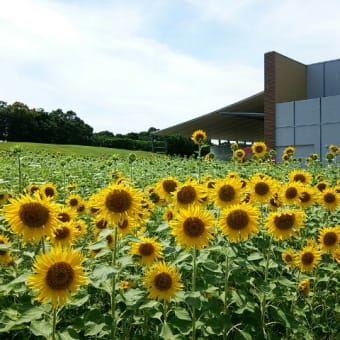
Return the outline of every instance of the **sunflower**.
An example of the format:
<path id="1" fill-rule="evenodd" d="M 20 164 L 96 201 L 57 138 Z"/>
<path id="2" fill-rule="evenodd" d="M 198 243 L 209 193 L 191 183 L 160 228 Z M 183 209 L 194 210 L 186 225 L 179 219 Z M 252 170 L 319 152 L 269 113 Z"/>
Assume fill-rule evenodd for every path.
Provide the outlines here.
<path id="1" fill-rule="evenodd" d="M 104 229 L 108 228 L 112 227 L 111 226 L 108 220 L 105 219 L 100 216 L 97 216 L 97 215 L 93 217 L 91 223 L 95 228 L 96 231 L 99 232 Z"/>
<path id="2" fill-rule="evenodd" d="M 82 219 L 76 219 L 74 222 L 74 226 L 76 234 L 77 234 L 77 238 L 78 238 L 85 235 L 87 232 L 87 223 Z"/>
<path id="3" fill-rule="evenodd" d="M 156 260 L 163 258 L 163 247 L 161 243 L 157 242 L 157 238 L 155 237 L 152 238 L 148 237 L 141 237 L 139 241 L 131 243 L 131 248 L 130 253 L 133 255 L 137 255 L 140 259 L 140 263 L 143 265 L 149 265 L 153 264 Z"/>
<path id="4" fill-rule="evenodd" d="M 279 208 L 283 206 L 283 202 L 280 196 L 276 191 L 270 199 L 269 198 L 268 205 L 269 209 L 273 210 L 277 210 Z"/>
<path id="5" fill-rule="evenodd" d="M 246 156 L 246 152 L 242 149 L 238 149 L 234 151 L 233 154 L 234 159 L 238 160 L 236 161 L 242 162 L 244 161 Z"/>
<path id="6" fill-rule="evenodd" d="M 191 205 L 195 205 L 204 203 L 207 196 L 207 189 L 196 181 L 194 180 L 188 180 L 184 183 L 179 185 L 173 193 L 173 197 L 174 203 L 177 208 L 186 208 Z"/>
<path id="7" fill-rule="evenodd" d="M 264 156 L 265 155 L 267 151 L 267 147 L 265 143 L 263 142 L 256 142 L 251 146 L 251 150 L 253 154 L 256 158 L 260 158 Z"/>
<path id="8" fill-rule="evenodd" d="M 220 207 L 218 208 L 223 208 L 230 205 L 239 203 L 242 186 L 242 183 L 238 179 L 234 178 L 226 178 L 224 179 L 216 179 L 214 188 L 210 191 L 211 195 L 211 198 L 214 202 L 215 206 Z"/>
<path id="9" fill-rule="evenodd" d="M 129 217 L 125 217 L 117 221 L 116 225 L 118 229 L 119 235 L 122 236 L 130 234 L 137 228 L 138 224 L 134 218 Z"/>
<path id="10" fill-rule="evenodd" d="M 323 192 L 326 189 L 330 187 L 329 182 L 327 181 L 319 181 L 318 183 L 314 185 L 314 189 L 315 187 L 319 192 Z"/>
<path id="11" fill-rule="evenodd" d="M 50 237 L 50 241 L 54 246 L 58 245 L 63 246 L 72 246 L 74 243 L 78 235 L 76 230 L 75 229 L 73 220 L 69 222 L 61 223 L 56 229 L 52 237 Z"/>
<path id="12" fill-rule="evenodd" d="M 302 272 L 312 272 L 317 265 L 321 260 L 321 253 L 315 246 L 311 245 L 308 245 L 302 249 L 297 255 L 297 262 Z"/>
<path id="13" fill-rule="evenodd" d="M 285 250 L 281 255 L 282 260 L 290 267 L 294 267 L 296 264 L 295 260 L 296 256 L 296 254 L 294 250 L 290 248 L 289 248 Z"/>
<path id="14" fill-rule="evenodd" d="M 77 210 L 80 205 L 84 203 L 84 200 L 80 195 L 75 193 L 71 193 L 66 199 L 65 204 L 66 202 L 66 205 L 76 210 Z"/>
<path id="15" fill-rule="evenodd" d="M 162 200 L 167 201 L 165 202 L 170 202 L 172 197 L 172 193 L 175 192 L 175 191 L 180 184 L 180 182 L 175 178 L 171 176 L 168 176 L 170 177 L 163 178 L 158 181 L 155 186 L 155 190 Z"/>
<path id="16" fill-rule="evenodd" d="M 6 264 L 6 265 L 12 262 L 12 258 L 10 255 L 10 251 L 7 249 L 0 249 L 0 264 Z M 11 244 L 7 236 L 0 234 L 0 245 L 3 245 L 10 248 Z"/>
<path id="17" fill-rule="evenodd" d="M 167 207 L 164 211 L 163 215 L 163 219 L 168 223 L 172 220 L 174 219 L 175 213 L 173 208 L 169 207 Z"/>
<path id="18" fill-rule="evenodd" d="M 299 182 L 289 182 L 284 184 L 283 184 L 279 191 L 282 201 L 286 204 L 296 204 L 298 203 L 301 185 Z"/>
<path id="19" fill-rule="evenodd" d="M 330 211 L 335 211 L 340 204 L 340 196 L 339 194 L 334 188 L 330 187 L 328 188 L 326 188 L 323 192 L 319 194 L 319 200 L 318 198 L 319 203 L 329 210 Z"/>
<path id="20" fill-rule="evenodd" d="M 340 243 L 340 225 L 338 225 L 334 227 L 326 227 L 322 228 L 319 232 L 319 242 L 321 250 L 325 252 L 334 252 L 338 247 Z"/>
<path id="21" fill-rule="evenodd" d="M 39 193 L 40 185 L 38 184 L 31 184 L 26 187 L 25 186 L 24 192 L 28 194 L 29 195 L 36 195 L 34 194 Z"/>
<path id="22" fill-rule="evenodd" d="M 292 146 L 287 146 L 283 151 L 283 153 L 288 155 L 291 156 L 295 153 L 295 148 Z"/>
<path id="23" fill-rule="evenodd" d="M 265 225 L 276 240 L 282 240 L 287 239 L 294 235 L 298 229 L 303 228 L 304 226 L 305 213 L 301 210 L 286 209 L 281 211 L 274 211 L 269 213 L 266 220 Z"/>
<path id="24" fill-rule="evenodd" d="M 144 287 L 148 289 L 149 291 L 148 297 L 151 299 L 163 300 L 170 301 L 183 286 L 180 282 L 181 278 L 180 274 L 175 267 L 168 264 L 164 262 L 158 262 L 148 268 L 144 275 L 143 280 Z"/>
<path id="25" fill-rule="evenodd" d="M 259 230 L 259 226 L 258 222 L 259 216 L 259 211 L 257 207 L 252 205 L 243 203 L 244 204 L 237 204 L 226 208 L 222 210 L 219 220 L 219 225 L 221 229 L 223 234 L 228 236 L 230 242 L 239 242 L 248 239 L 252 234 L 256 234 Z"/>
<path id="26" fill-rule="evenodd" d="M 300 182 L 303 184 L 310 184 L 312 177 L 312 176 L 308 171 L 301 169 L 296 169 L 289 172 L 288 177 L 290 182 Z"/>
<path id="27" fill-rule="evenodd" d="M 298 204 L 301 208 L 305 208 L 309 207 L 313 205 L 317 202 L 317 192 L 315 188 L 307 185 L 303 185 L 300 190 Z"/>
<path id="28" fill-rule="evenodd" d="M 213 238 L 212 233 L 213 231 L 214 219 L 211 213 L 205 209 L 197 206 L 195 207 L 190 207 L 186 209 L 179 210 L 174 219 L 169 223 L 172 229 L 172 233 L 175 237 L 178 244 L 188 249 L 194 247 L 194 246 L 198 249 L 204 248 L 209 244 L 209 240 Z"/>
<path id="29" fill-rule="evenodd" d="M 281 157 L 281 160 L 284 161 L 288 161 L 291 157 L 292 156 L 286 153 L 283 153 Z"/>
<path id="30" fill-rule="evenodd" d="M 36 300 L 42 303 L 46 303 L 50 301 L 54 307 L 65 305 L 67 299 L 71 298 L 71 293 L 76 291 L 80 285 L 86 285 L 88 281 L 82 265 L 84 258 L 80 251 L 74 250 L 67 248 L 55 247 L 46 253 L 37 255 L 34 261 L 33 268 L 35 273 L 28 277 L 28 286 L 36 292 Z"/>
<path id="31" fill-rule="evenodd" d="M 194 131 L 191 137 L 192 141 L 196 144 L 199 144 L 206 141 L 207 140 L 207 136 L 206 132 L 200 129 L 195 131 Z"/>
<path id="32" fill-rule="evenodd" d="M 248 185 L 250 192 L 251 200 L 255 202 L 260 202 L 264 203 L 268 202 L 277 190 L 277 182 L 275 181 L 269 176 L 258 173 L 254 175 L 253 175 L 250 180 L 249 187 Z"/>
<path id="33" fill-rule="evenodd" d="M 58 194 L 57 191 L 56 185 L 52 184 L 54 183 L 48 182 L 50 183 L 46 183 L 40 186 L 39 191 L 43 198 L 47 199 L 51 199 L 55 200 L 56 199 Z"/>
<path id="34" fill-rule="evenodd" d="M 9 223 L 11 231 L 19 235 L 23 235 L 23 242 L 32 241 L 37 243 L 45 236 L 53 236 L 53 233 L 57 226 L 58 221 L 57 218 L 57 205 L 41 198 L 39 195 L 34 197 L 27 195 L 21 195 L 20 197 L 11 199 L 9 204 L 5 205 L 2 210 L 5 218 Z"/>
<path id="35" fill-rule="evenodd" d="M 123 218 L 132 217 L 138 217 L 138 213 L 142 213 L 142 201 L 143 197 L 142 193 L 138 191 L 130 185 L 124 184 L 112 184 L 107 187 L 103 189 L 98 193 L 97 197 L 97 201 L 95 205 L 100 211 L 98 214 L 98 216 L 114 225 Z"/>
<path id="36" fill-rule="evenodd" d="M 329 152 L 331 152 L 335 154 L 340 153 L 340 147 L 338 147 L 338 146 L 334 144 L 330 144 L 328 148 L 329 150 Z"/>
<path id="37" fill-rule="evenodd" d="M 303 294 L 304 297 L 307 297 L 309 295 L 310 291 L 310 279 L 305 279 L 301 281 L 300 280 L 298 287 L 299 291 Z"/>
<path id="38" fill-rule="evenodd" d="M 76 219 L 77 218 L 77 214 L 75 210 L 68 206 L 60 205 L 58 205 L 57 218 L 60 223 L 63 223 L 72 221 Z"/>

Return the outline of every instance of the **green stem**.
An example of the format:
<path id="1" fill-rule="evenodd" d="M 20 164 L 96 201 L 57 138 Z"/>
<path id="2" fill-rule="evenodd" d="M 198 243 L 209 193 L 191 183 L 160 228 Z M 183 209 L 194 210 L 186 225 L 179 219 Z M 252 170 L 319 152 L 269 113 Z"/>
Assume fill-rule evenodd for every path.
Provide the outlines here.
<path id="1" fill-rule="evenodd" d="M 229 289 L 228 291 L 229 283 L 229 256 L 228 252 L 229 248 L 229 243 L 227 240 L 227 251 L 225 255 L 225 266 L 224 285 L 224 313 L 225 317 L 227 317 L 228 309 L 228 295 Z M 224 339 L 227 339 L 228 331 L 227 333 L 227 328 L 224 328 Z"/>
<path id="2" fill-rule="evenodd" d="M 53 307 L 52 310 L 53 314 L 52 315 L 53 319 L 52 320 L 52 340 L 55 340 L 56 338 L 56 329 L 57 313 L 57 307 Z"/>
<path id="3" fill-rule="evenodd" d="M 197 268 L 197 263 L 196 250 L 196 246 L 194 246 L 193 249 L 193 262 L 192 281 L 192 292 L 195 292 L 196 290 L 196 286 Z M 192 308 L 192 340 L 195 340 L 196 338 L 196 310 L 194 306 Z"/>
<path id="4" fill-rule="evenodd" d="M 113 274 L 112 283 L 111 304 L 112 328 L 111 329 L 111 339 L 113 340 L 115 339 L 116 325 L 115 308 L 116 310 L 116 297 L 115 290 L 117 278 L 117 273 Z M 112 266 L 115 267 L 118 254 L 118 229 L 116 226 L 114 229 L 114 248 L 112 258 Z"/>
<path id="5" fill-rule="evenodd" d="M 19 193 L 21 193 L 22 189 L 22 173 L 21 164 L 20 153 L 18 156 L 18 179 Z"/>
<path id="6" fill-rule="evenodd" d="M 272 242 L 272 238 L 270 235 L 269 243 L 266 255 L 266 259 L 265 274 L 265 279 L 264 277 L 265 283 L 267 283 L 269 274 L 269 266 L 271 251 Z"/>

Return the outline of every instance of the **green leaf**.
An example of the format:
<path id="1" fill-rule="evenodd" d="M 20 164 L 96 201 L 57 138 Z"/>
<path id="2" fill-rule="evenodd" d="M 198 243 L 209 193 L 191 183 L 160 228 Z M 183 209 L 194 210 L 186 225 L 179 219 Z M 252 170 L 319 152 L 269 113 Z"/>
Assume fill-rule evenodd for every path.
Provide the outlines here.
<path id="1" fill-rule="evenodd" d="M 263 254 L 258 252 L 257 252 L 250 254 L 247 258 L 248 261 L 253 261 L 263 259 Z"/>
<path id="2" fill-rule="evenodd" d="M 190 252 L 181 252 L 177 257 L 172 263 L 174 265 L 175 265 L 183 261 L 189 257 L 191 257 L 191 256 Z"/>
<path id="3" fill-rule="evenodd" d="M 171 329 L 169 325 L 165 322 L 164 323 L 161 330 L 160 335 L 164 340 L 172 340 L 173 338 L 173 334 Z"/>
<path id="4" fill-rule="evenodd" d="M 91 321 L 89 321 L 85 323 L 85 336 L 93 336 L 98 335 L 105 326 L 105 323 L 99 323 Z"/>
<path id="5" fill-rule="evenodd" d="M 140 309 L 146 309 L 153 308 L 159 305 L 159 302 L 155 300 L 151 300 L 143 304 L 138 308 Z"/>
<path id="6" fill-rule="evenodd" d="M 175 310 L 175 316 L 179 319 L 183 320 L 187 320 L 190 321 L 191 319 L 191 318 L 187 310 L 183 308 L 178 308 L 178 306 Z"/>
<path id="7" fill-rule="evenodd" d="M 40 320 L 38 321 L 34 320 L 33 322 L 32 320 L 30 327 L 30 331 L 36 336 L 43 336 L 48 339 L 52 332 L 52 324 L 44 320 Z"/>

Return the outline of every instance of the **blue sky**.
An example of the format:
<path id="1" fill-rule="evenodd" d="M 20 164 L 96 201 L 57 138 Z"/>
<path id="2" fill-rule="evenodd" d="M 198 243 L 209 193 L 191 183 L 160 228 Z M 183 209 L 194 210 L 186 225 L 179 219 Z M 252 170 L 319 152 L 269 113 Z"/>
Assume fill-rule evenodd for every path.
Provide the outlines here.
<path id="1" fill-rule="evenodd" d="M 213 111 L 263 90 L 263 60 L 265 52 L 276 51 L 306 64 L 340 58 L 340 46 L 337 42 L 340 35 L 339 15 L 340 11 L 340 2 L 336 0 L 285 0 L 232 0 L 5 0 L 0 2 L 0 99 L 10 104 L 16 101 L 23 102 L 31 108 L 42 108 L 48 111 L 60 108 L 64 111 L 72 110 L 97 132 L 107 130 L 116 134 L 145 131 L 152 127 L 162 129 Z"/>

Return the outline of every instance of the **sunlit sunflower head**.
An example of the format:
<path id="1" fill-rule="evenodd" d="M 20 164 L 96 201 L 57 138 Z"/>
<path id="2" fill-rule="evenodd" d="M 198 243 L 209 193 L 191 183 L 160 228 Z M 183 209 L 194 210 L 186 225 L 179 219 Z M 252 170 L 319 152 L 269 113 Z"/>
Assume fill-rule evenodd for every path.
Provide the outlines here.
<path id="1" fill-rule="evenodd" d="M 206 132 L 200 129 L 195 131 L 194 131 L 191 137 L 192 141 L 196 144 L 199 144 L 206 141 L 207 140 L 207 136 Z"/>
<path id="2" fill-rule="evenodd" d="M 209 243 L 209 240 L 213 238 L 214 218 L 210 212 L 204 208 L 196 206 L 194 206 L 187 209 L 180 209 L 173 220 L 169 223 L 172 229 L 172 233 L 175 237 L 176 243 L 185 248 L 188 249 L 195 247 L 199 249 L 206 247 Z"/>
<path id="3" fill-rule="evenodd" d="M 112 226 L 112 225 L 108 220 L 96 215 L 92 218 L 91 223 L 94 227 L 94 232 L 99 232 L 104 229 L 113 227 Z"/>
<path id="4" fill-rule="evenodd" d="M 38 193 L 39 193 L 40 185 L 36 184 L 31 184 L 27 186 L 24 191 L 29 195 L 34 195 Z"/>
<path id="5" fill-rule="evenodd" d="M 87 231 L 87 223 L 82 219 L 77 219 L 73 222 L 74 224 L 75 233 L 77 234 L 77 238 L 79 238 L 85 235 L 86 235 Z"/>
<path id="6" fill-rule="evenodd" d="M 336 154 L 340 153 L 340 147 L 334 144 L 330 144 L 328 148 L 329 150 L 329 152 L 331 152 L 335 154 Z"/>
<path id="7" fill-rule="evenodd" d="M 291 156 L 295 153 L 295 148 L 292 146 L 287 146 L 283 151 L 283 153 L 288 155 Z"/>
<path id="8" fill-rule="evenodd" d="M 263 142 L 254 142 L 256 143 L 252 144 L 251 149 L 252 153 L 256 158 L 260 158 L 264 157 L 267 151 L 267 147 L 265 143 Z"/>
<path id="9" fill-rule="evenodd" d="M 143 280 L 144 287 L 148 289 L 149 293 L 147 298 L 153 299 L 169 301 L 176 296 L 176 293 L 181 290 L 183 286 L 180 281 L 181 281 L 181 276 L 176 267 L 173 266 L 164 262 L 158 262 L 148 268 L 144 275 Z"/>
<path id="10" fill-rule="evenodd" d="M 153 185 L 149 185 L 144 189 L 145 195 L 148 200 L 152 202 L 152 204 L 157 205 L 163 205 L 165 202 L 165 200 L 161 198 L 159 194 L 155 191 L 155 189 Z"/>
<path id="11" fill-rule="evenodd" d="M 310 279 L 305 279 L 301 281 L 300 280 L 298 287 L 299 290 L 304 297 L 307 297 L 309 295 L 311 287 L 310 286 Z"/>
<path id="12" fill-rule="evenodd" d="M 233 154 L 234 159 L 236 159 L 238 161 L 242 163 L 245 159 L 246 155 L 246 152 L 242 149 L 238 149 L 234 151 Z"/>
<path id="13" fill-rule="evenodd" d="M 139 213 L 142 213 L 142 206 L 143 194 L 132 186 L 124 184 L 112 184 L 107 187 L 101 190 L 98 195 L 98 199 L 95 206 L 100 209 L 99 215 L 104 219 L 108 221 L 114 225 L 123 218 L 129 217 L 137 217 Z"/>
<path id="14" fill-rule="evenodd" d="M 299 199 L 300 189 L 303 185 L 299 182 L 287 182 L 281 186 L 279 191 L 282 201 L 286 204 L 297 204 Z"/>
<path id="15" fill-rule="evenodd" d="M 282 252 L 281 257 L 284 262 L 285 262 L 288 267 L 292 267 L 291 268 L 296 266 L 296 262 L 295 260 L 296 256 L 296 252 L 293 249 L 289 248 Z"/>
<path id="16" fill-rule="evenodd" d="M 287 239 L 295 235 L 298 230 L 304 227 L 304 223 L 305 215 L 304 211 L 300 210 L 292 209 L 285 209 L 287 210 L 275 211 L 269 213 L 266 220 L 265 225 L 268 229 L 268 231 L 272 234 L 274 239 L 278 240 L 282 240 Z"/>
<path id="17" fill-rule="evenodd" d="M 70 222 L 76 219 L 77 218 L 77 214 L 76 210 L 68 206 L 65 206 L 60 204 L 58 205 L 57 218 L 59 222 L 59 223 L 63 223 Z"/>
<path id="18" fill-rule="evenodd" d="M 284 161 L 289 161 L 287 160 L 291 159 L 292 156 L 290 154 L 284 153 L 283 153 L 281 157 L 281 160 Z"/>
<path id="19" fill-rule="evenodd" d="M 319 232 L 319 244 L 322 251 L 329 253 L 331 253 L 337 250 L 339 246 L 340 242 L 340 225 L 338 225 L 334 227 L 326 227 L 322 228 Z"/>
<path id="20" fill-rule="evenodd" d="M 269 209 L 274 210 L 278 210 L 276 209 L 281 208 L 284 204 L 284 203 L 280 195 L 279 195 L 276 191 L 270 199 L 269 198 L 268 205 Z"/>
<path id="21" fill-rule="evenodd" d="M 67 206 L 71 207 L 72 209 L 77 210 L 80 205 L 84 203 L 84 199 L 81 196 L 81 195 L 74 193 L 72 193 L 67 197 L 65 202 Z"/>
<path id="22" fill-rule="evenodd" d="M 163 215 L 163 219 L 168 223 L 174 219 L 175 214 L 175 210 L 171 207 L 168 206 L 164 211 Z"/>
<path id="23" fill-rule="evenodd" d="M 207 190 L 203 185 L 194 180 L 191 180 L 179 185 L 173 193 L 173 201 L 176 207 L 180 209 L 189 207 L 191 205 L 196 205 L 206 203 L 204 199 L 208 196 Z"/>
<path id="24" fill-rule="evenodd" d="M 250 191 L 251 199 L 254 202 L 258 202 L 267 203 L 273 195 L 277 190 L 277 182 L 273 180 L 270 176 L 262 176 L 258 174 L 256 174 L 251 177 L 250 181 L 249 186 L 248 185 Z"/>
<path id="25" fill-rule="evenodd" d="M 36 295 L 36 300 L 42 303 L 48 303 L 50 300 L 54 307 L 61 306 L 65 304 L 71 297 L 71 293 L 75 292 L 79 287 L 88 283 L 88 281 L 82 265 L 84 258 L 80 251 L 74 250 L 69 248 L 53 247 L 50 251 L 36 256 L 33 266 L 34 273 L 28 277 L 28 286 L 33 290 Z"/>
<path id="26" fill-rule="evenodd" d="M 54 232 L 53 236 L 50 239 L 51 244 L 55 246 L 57 245 L 64 246 L 72 246 L 74 243 L 78 235 L 74 227 L 74 223 L 75 222 L 71 221 L 70 222 L 60 223 Z"/>
<path id="27" fill-rule="evenodd" d="M 308 245 L 302 249 L 297 255 L 297 261 L 301 271 L 304 272 L 312 272 L 321 260 L 321 252 L 317 248 L 312 245 Z"/>
<path id="28" fill-rule="evenodd" d="M 239 203 L 242 189 L 242 184 L 238 178 L 234 178 L 230 178 L 220 179 L 216 179 L 214 188 L 210 192 L 210 196 L 216 207 L 223 208 L 230 205 Z"/>
<path id="29" fill-rule="evenodd" d="M 252 235 L 257 233 L 259 230 L 259 225 L 258 221 L 260 213 L 258 208 L 252 204 L 237 204 L 226 208 L 222 210 L 219 220 L 219 225 L 221 229 L 223 234 L 227 236 L 230 242 L 238 242 L 246 240 Z"/>
<path id="30" fill-rule="evenodd" d="M 158 181 L 155 186 L 155 189 L 161 199 L 165 200 L 166 202 L 170 202 L 172 197 L 172 193 L 174 193 L 179 185 L 180 185 L 180 182 L 175 178 L 171 176 L 168 177 L 164 178 L 163 178 Z"/>
<path id="31" fill-rule="evenodd" d="M 130 253 L 139 257 L 139 262 L 143 265 L 149 265 L 153 264 L 156 260 L 163 258 L 163 248 L 162 244 L 158 242 L 156 237 L 151 238 L 149 237 L 141 237 L 139 241 L 137 242 L 132 242 L 131 244 L 131 248 Z"/>
<path id="32" fill-rule="evenodd" d="M 291 171 L 290 171 L 288 175 L 288 178 L 290 182 L 299 182 L 303 184 L 310 184 L 311 182 L 312 176 L 308 171 L 301 169 L 295 169 Z"/>
<path id="33" fill-rule="evenodd" d="M 326 189 L 330 187 L 330 185 L 328 181 L 320 181 L 314 185 L 314 188 L 318 190 L 319 192 L 323 192 Z"/>
<path id="34" fill-rule="evenodd" d="M 50 182 L 48 183 L 46 183 L 40 186 L 39 191 L 43 198 L 55 200 L 57 197 L 58 196 L 57 189 L 56 185 Z"/>
<path id="35" fill-rule="evenodd" d="M 8 222 L 11 230 L 15 234 L 23 236 L 23 242 L 33 241 L 33 242 L 37 243 L 45 236 L 52 236 L 58 222 L 57 217 L 57 205 L 48 200 L 42 199 L 39 195 L 32 197 L 29 195 L 23 195 L 18 198 L 10 199 L 10 203 L 6 205 L 2 208 L 3 215 Z"/>
<path id="36" fill-rule="evenodd" d="M 0 264 L 5 264 L 5 265 L 9 264 L 12 260 L 12 258 L 10 254 L 10 250 L 8 249 L 0 249 Z M 0 234 L 0 245 L 2 245 L 9 248 L 11 247 L 11 244 L 7 236 Z"/>
<path id="37" fill-rule="evenodd" d="M 340 203 L 340 193 L 337 192 L 333 187 L 329 187 L 319 194 L 319 197 L 318 202 L 323 206 L 330 211 L 334 211 L 339 207 Z"/>
<path id="38" fill-rule="evenodd" d="M 87 208 L 88 212 L 94 215 L 98 214 L 100 212 L 100 208 L 96 207 L 97 203 L 97 201 L 98 193 L 94 193 L 88 198 L 87 203 Z"/>
<path id="39" fill-rule="evenodd" d="M 299 198 L 297 202 L 300 207 L 303 208 L 307 208 L 313 205 L 317 202 L 318 197 L 318 193 L 314 187 L 311 187 L 307 185 L 303 185 L 300 190 L 299 194 Z"/>
<path id="40" fill-rule="evenodd" d="M 118 230 L 120 236 L 124 236 L 133 233 L 134 230 L 138 227 L 138 223 L 134 218 L 130 217 L 124 217 L 117 221 L 116 226 Z"/>

